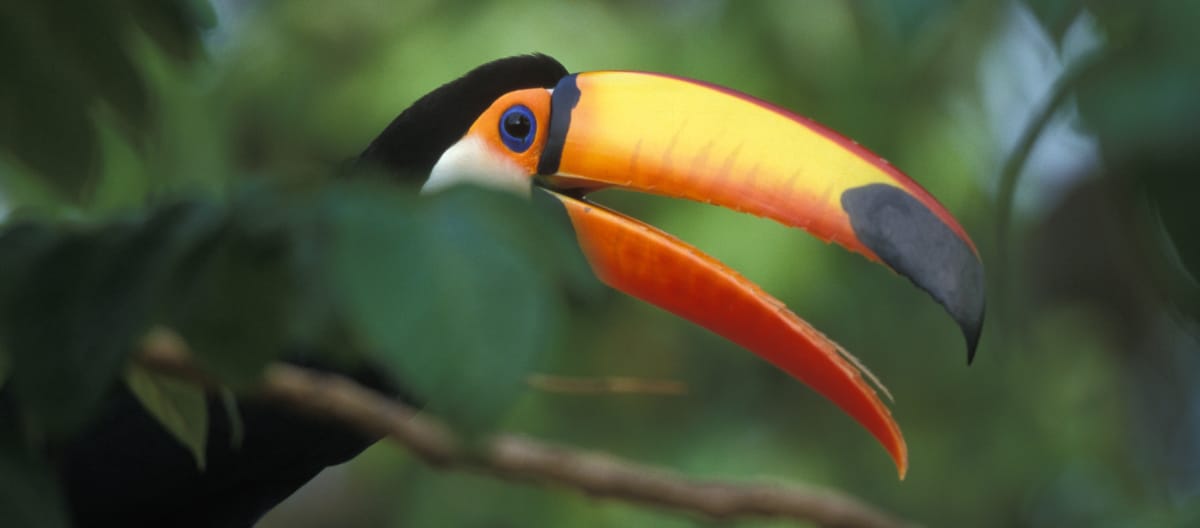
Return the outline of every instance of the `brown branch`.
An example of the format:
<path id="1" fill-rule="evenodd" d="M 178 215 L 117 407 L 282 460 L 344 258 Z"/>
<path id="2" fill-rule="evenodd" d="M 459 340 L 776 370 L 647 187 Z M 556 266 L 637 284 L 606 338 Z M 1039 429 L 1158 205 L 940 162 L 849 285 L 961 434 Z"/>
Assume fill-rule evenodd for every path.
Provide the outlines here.
<path id="1" fill-rule="evenodd" d="M 431 465 L 445 468 L 456 467 L 490 474 L 500 478 L 566 486 L 595 496 L 678 510 L 717 519 L 741 517 L 779 517 L 797 519 L 831 527 L 895 527 L 906 525 L 855 498 L 829 490 L 769 483 L 738 483 L 698 480 L 670 471 L 629 462 L 604 454 L 583 452 L 517 435 L 503 434 L 491 438 L 481 450 L 468 452 L 454 433 L 441 423 L 402 404 L 363 387 L 339 375 L 278 363 L 268 366 L 261 385 L 260 395 L 312 414 L 339 419 L 353 427 L 396 440 Z M 166 333 L 157 333 L 145 342 L 138 361 L 153 370 L 207 384 L 213 382 L 196 368 L 182 342 Z"/>
<path id="2" fill-rule="evenodd" d="M 602 377 L 573 377 L 543 374 L 534 374 L 527 377 L 526 382 L 531 388 L 545 392 L 581 395 L 608 394 L 631 395 L 675 396 L 687 394 L 687 385 L 680 381 L 663 379 L 648 379 L 622 376 Z"/>

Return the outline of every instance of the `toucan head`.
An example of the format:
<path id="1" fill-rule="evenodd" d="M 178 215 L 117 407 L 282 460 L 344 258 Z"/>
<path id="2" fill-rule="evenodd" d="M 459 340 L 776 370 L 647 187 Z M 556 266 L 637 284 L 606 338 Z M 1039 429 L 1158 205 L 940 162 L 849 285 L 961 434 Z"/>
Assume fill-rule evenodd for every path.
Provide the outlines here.
<path id="1" fill-rule="evenodd" d="M 939 302 L 961 327 L 972 360 L 984 316 L 984 277 L 978 252 L 961 226 L 930 194 L 890 164 L 854 142 L 814 122 L 744 94 L 718 86 L 663 74 L 623 71 L 604 71 L 569 74 L 557 61 L 544 55 L 527 55 L 490 62 L 422 97 L 393 121 L 360 158 L 399 175 L 421 175 L 426 193 L 467 181 L 549 199 L 566 210 L 580 246 L 598 278 L 610 286 L 690 320 L 759 355 L 824 395 L 868 429 L 891 455 L 902 477 L 907 469 L 907 449 L 897 423 L 865 377 L 871 376 L 855 358 L 747 279 L 703 252 L 649 225 L 586 200 L 588 192 L 613 187 L 704 202 L 773 219 L 865 255 L 904 276 Z"/>

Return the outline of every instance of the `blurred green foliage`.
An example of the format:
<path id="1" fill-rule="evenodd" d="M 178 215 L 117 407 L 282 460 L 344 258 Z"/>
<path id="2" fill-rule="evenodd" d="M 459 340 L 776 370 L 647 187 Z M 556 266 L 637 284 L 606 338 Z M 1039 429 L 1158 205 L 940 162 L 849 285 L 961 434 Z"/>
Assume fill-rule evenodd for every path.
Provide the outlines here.
<path id="1" fill-rule="evenodd" d="M 563 343 L 561 333 L 566 313 L 564 289 L 585 293 L 597 287 L 566 229 L 567 218 L 553 216 L 553 203 L 544 217 L 529 214 L 529 203 L 514 196 L 497 196 L 457 189 L 432 199 L 415 200 L 374 190 L 354 196 L 333 196 L 329 202 L 334 211 L 328 235 L 333 245 L 318 252 L 330 254 L 331 290 L 345 297 L 340 304 L 352 335 L 361 336 L 361 349 L 389 351 L 383 358 L 407 389 L 425 400 L 430 411 L 454 421 L 462 432 L 479 432 L 489 429 L 513 403 L 533 365 L 542 355 Z"/>
<path id="2" fill-rule="evenodd" d="M 263 368 L 293 346 L 338 351 L 307 359 L 351 366 L 369 355 L 387 366 L 440 415 L 468 432 L 486 430 L 513 402 L 534 360 L 558 343 L 565 300 L 561 283 L 583 292 L 594 284 L 558 217 L 540 215 L 519 197 L 473 189 L 456 189 L 426 200 L 381 184 L 330 183 L 316 191 L 285 193 L 258 188 L 234 195 L 228 204 L 174 202 L 137 216 L 86 224 L 16 221 L 0 234 L 0 268 L 7 272 L 0 286 L 0 349 L 11 366 L 5 381 L 13 407 L 6 419 L 33 447 L 70 438 L 95 414 L 112 384 L 118 381 L 141 337 L 160 325 L 179 333 L 206 371 L 233 389 L 253 387 Z M 134 369 L 125 378 L 132 391 L 166 428 L 187 445 L 203 468 L 207 421 L 202 391 Z M 464 372 L 462 364 L 480 366 Z"/>
<path id="3" fill-rule="evenodd" d="M 1200 191 L 1195 123 L 1200 120 L 1200 16 L 1194 3 L 1164 0 L 888 1 L 589 0 L 258 2 L 216 1 L 214 18 L 197 2 L 118 2 L 111 9 L 21 1 L 0 6 L 0 66 L 14 82 L 0 83 L 0 205 L 12 207 L 0 246 L 0 298 L 30 301 L 5 304 L 0 361 L 13 361 L 9 382 L 44 432 L 69 431 L 86 415 L 89 398 L 122 376 L 127 345 L 153 321 L 175 324 L 211 366 L 236 382 L 286 341 L 325 342 L 343 350 L 393 350 L 416 332 L 426 332 L 427 354 L 381 356 L 399 372 L 419 372 L 439 411 L 480 427 L 499 419 L 504 427 L 710 477 L 786 479 L 837 487 L 930 526 L 1168 526 L 1200 523 L 1199 241 L 1190 202 Z M 778 225 L 701 205 L 610 193 L 598 199 L 682 237 L 741 271 L 866 362 L 889 386 L 912 453 L 907 481 L 893 481 L 886 456 L 867 435 L 804 387 L 726 342 L 646 305 L 616 295 L 582 309 L 564 300 L 564 289 L 583 289 L 575 254 L 558 247 L 555 220 L 507 197 L 468 190 L 418 202 L 411 190 L 330 184 L 331 166 L 357 154 L 407 103 L 488 59 L 532 51 L 548 52 L 574 71 L 621 68 L 660 71 L 733 87 L 818 119 L 890 159 L 938 197 L 972 233 L 996 284 L 976 366 L 962 367 L 960 336 L 934 303 L 887 271 Z M 393 447 L 380 446 L 301 492 L 262 524 L 269 526 L 704 526 L 703 521 L 567 493 L 430 470 Z M 997 245 L 996 180 L 1019 132 L 1000 125 L 1003 115 L 1030 116 L 1073 56 L 1068 45 L 1089 32 L 1101 59 L 1077 81 L 1039 138 L 1021 175 L 1008 244 Z M 524 392 L 515 408 L 504 404 L 530 369 L 566 375 L 667 377 L 688 383 L 686 398 Z M 0 515 L 55 509 L 50 479 L 25 450 L 0 449 Z M 1057 148 L 1065 136 L 1096 144 L 1094 156 Z M 0 438 L 9 447 L 28 443 L 6 423 Z M 115 302 L 127 307 L 103 322 L 90 316 Z M 77 359 L 76 370 L 54 368 L 50 354 Z M 475 248 L 467 252 L 445 245 L 446 235 Z M 54 333 L 16 321 L 53 321 Z M 434 354 L 447 346 L 463 352 L 452 358 Z M 66 389 L 50 399 L 43 383 Z"/>
<path id="4" fill-rule="evenodd" d="M 7 77 L 20 82 L 5 82 L 0 90 L 0 140 L 17 159 L 38 171 L 55 190 L 74 198 L 94 184 L 100 147 L 92 117 L 97 112 L 108 111 L 131 132 L 142 129 L 151 118 L 146 83 L 138 68 L 136 55 L 128 50 L 140 38 L 150 37 L 163 50 L 178 59 L 194 58 L 200 51 L 199 31 L 215 22 L 210 6 L 202 0 L 125 0 L 107 3 L 16 0 L 0 5 L 0 49 L 4 50 L 0 65 Z"/>

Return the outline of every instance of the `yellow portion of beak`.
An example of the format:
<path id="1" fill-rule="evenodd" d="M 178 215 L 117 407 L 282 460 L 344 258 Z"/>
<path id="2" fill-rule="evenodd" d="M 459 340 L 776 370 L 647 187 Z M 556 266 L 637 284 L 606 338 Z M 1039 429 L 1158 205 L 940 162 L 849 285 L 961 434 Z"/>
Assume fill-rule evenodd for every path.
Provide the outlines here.
<path id="1" fill-rule="evenodd" d="M 770 218 L 785 224 L 806 229 L 822 239 L 836 242 L 876 260 L 876 254 L 857 240 L 840 201 L 845 191 L 873 184 L 893 185 L 916 197 L 937 213 L 945 210 L 912 181 L 882 159 L 849 140 L 809 120 L 788 113 L 769 104 L 725 88 L 658 74 L 627 72 L 593 72 L 574 75 L 580 96 L 571 114 L 556 177 L 549 178 L 553 188 L 613 186 L 668 196 L 686 198 Z M 941 214 L 951 227 L 967 238 L 951 217 Z"/>

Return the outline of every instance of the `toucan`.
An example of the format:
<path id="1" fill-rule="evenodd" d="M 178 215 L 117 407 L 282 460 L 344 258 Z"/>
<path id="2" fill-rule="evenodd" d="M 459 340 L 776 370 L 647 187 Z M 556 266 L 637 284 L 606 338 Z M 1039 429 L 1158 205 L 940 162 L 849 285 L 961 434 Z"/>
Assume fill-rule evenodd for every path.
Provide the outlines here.
<path id="1" fill-rule="evenodd" d="M 902 477 L 907 469 L 907 450 L 898 425 L 863 375 L 866 371 L 854 357 L 786 308 L 783 303 L 711 256 L 656 228 L 586 199 L 589 192 L 615 188 L 703 202 L 764 217 L 804 230 L 882 263 L 931 295 L 956 320 L 967 342 L 968 362 L 973 359 L 983 322 L 985 302 L 983 268 L 977 250 L 963 228 L 934 197 L 888 162 L 858 144 L 806 118 L 732 89 L 670 75 L 631 71 L 599 71 L 569 74 L 559 62 L 543 54 L 502 59 L 482 66 L 422 98 L 394 120 L 361 156 L 363 160 L 389 169 L 397 175 L 427 174 L 421 189 L 430 193 L 464 181 L 552 200 L 567 213 L 579 244 L 597 277 L 611 287 L 665 309 L 725 337 L 799 379 L 841 408 L 875 436 L 889 453 Z"/>
<path id="2" fill-rule="evenodd" d="M 903 479 L 908 463 L 906 445 L 898 425 L 868 380 L 872 378 L 859 361 L 752 282 L 704 252 L 652 226 L 588 200 L 590 192 L 614 188 L 703 202 L 772 219 L 855 251 L 905 277 L 939 303 L 959 325 L 972 361 L 985 314 L 984 275 L 979 253 L 963 228 L 928 192 L 889 163 L 858 144 L 806 118 L 735 90 L 671 75 L 631 71 L 568 72 L 558 61 L 541 53 L 500 59 L 483 65 L 425 95 L 396 117 L 358 156 L 356 163 L 432 193 L 463 182 L 508 190 L 561 209 L 596 277 L 612 288 L 662 308 L 728 339 L 802 381 L 855 419 L 883 445 Z M 377 439 L 339 426 L 280 411 L 262 403 L 242 402 L 246 439 L 240 450 L 229 450 L 221 412 L 213 413 L 207 472 L 198 472 L 182 447 L 150 469 L 129 469 L 148 451 L 165 458 L 169 447 L 129 446 L 131 422 L 150 434 L 156 425 L 126 396 L 93 431 L 90 443 L 78 449 L 63 475 L 77 520 L 93 525 L 120 518 L 125 508 L 140 509 L 145 521 L 176 526 L 247 526 L 325 467 L 350 459 Z M 149 471 L 154 478 L 141 480 L 144 490 L 99 489 L 111 478 L 132 478 L 130 472 Z M 94 462 L 110 449 L 123 450 L 115 470 Z M 159 430 L 164 446 L 174 442 Z M 372 376 L 370 385 L 388 385 Z"/>

